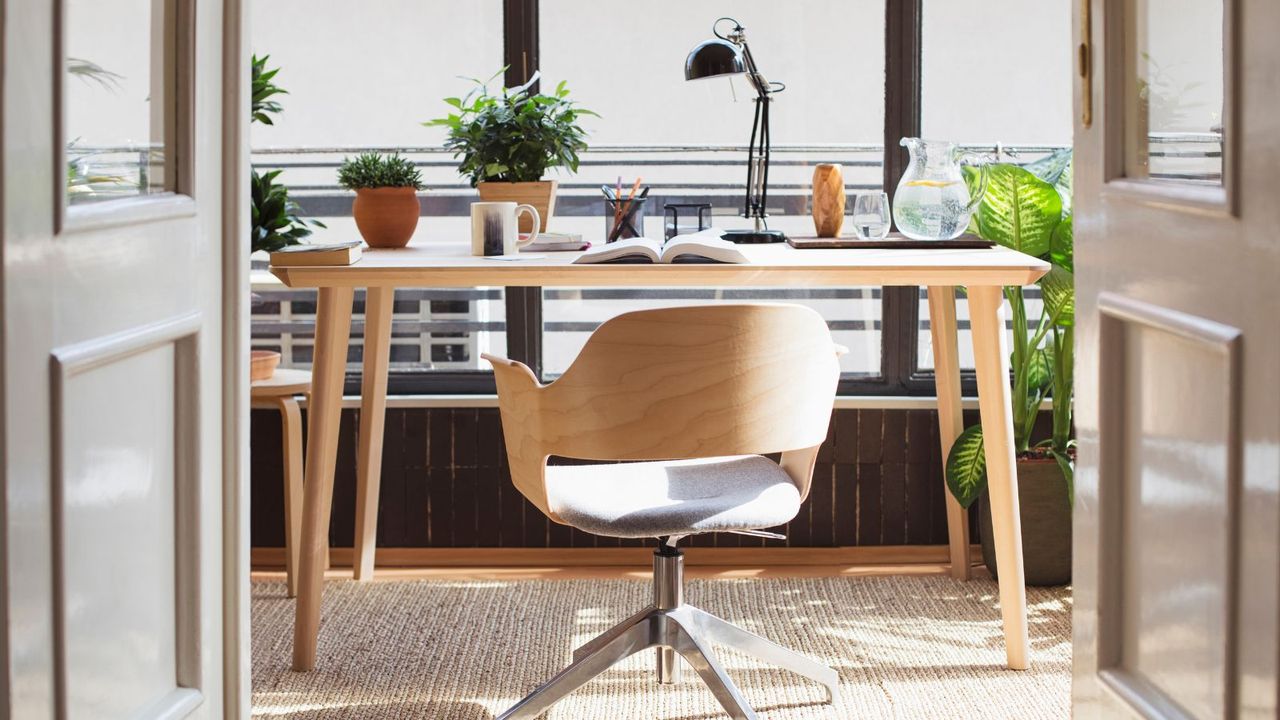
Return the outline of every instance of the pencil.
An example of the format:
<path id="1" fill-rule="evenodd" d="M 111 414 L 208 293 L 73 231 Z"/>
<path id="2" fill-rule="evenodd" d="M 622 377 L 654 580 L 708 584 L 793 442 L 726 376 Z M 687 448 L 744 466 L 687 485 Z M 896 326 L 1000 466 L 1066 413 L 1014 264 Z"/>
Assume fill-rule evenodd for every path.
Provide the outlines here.
<path id="1" fill-rule="evenodd" d="M 630 209 L 637 191 L 642 183 L 642 177 L 638 176 L 630 190 L 625 203 L 619 203 L 619 207 L 615 211 L 615 217 L 614 228 L 609 238 L 611 241 L 620 236 L 622 228 L 622 223 L 628 219 Z"/>
<path id="2" fill-rule="evenodd" d="M 614 223 L 615 229 L 620 218 L 622 183 L 621 175 L 617 176 L 613 200 L 615 210 Z M 612 239 L 613 233 L 610 234 Z"/>

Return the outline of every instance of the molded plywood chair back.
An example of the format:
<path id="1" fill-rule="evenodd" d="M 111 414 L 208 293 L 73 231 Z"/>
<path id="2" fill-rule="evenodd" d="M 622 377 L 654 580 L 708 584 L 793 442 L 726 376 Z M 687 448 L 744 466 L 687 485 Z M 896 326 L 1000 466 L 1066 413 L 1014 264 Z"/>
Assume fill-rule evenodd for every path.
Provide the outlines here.
<path id="1" fill-rule="evenodd" d="M 589 460 L 671 460 L 736 455 L 783 453 L 781 464 L 800 488 L 802 496 L 807 492 L 817 448 L 825 439 L 839 374 L 838 353 L 824 320 L 814 311 L 803 306 L 754 304 L 667 308 L 626 313 L 601 324 L 564 375 L 549 385 L 541 385 L 526 366 L 510 360 L 485 355 L 494 365 L 504 432 L 514 484 L 538 507 L 559 522 L 548 507 L 545 484 L 545 463 L 550 455 Z"/>
<path id="2" fill-rule="evenodd" d="M 825 323 L 815 311 L 795 305 L 724 305 L 628 312 L 601 325 L 563 376 L 543 387 L 525 365 L 492 357 L 513 481 L 548 517 L 601 536 L 656 538 L 653 603 L 574 651 L 574 662 L 498 717 L 502 720 L 530 720 L 605 669 L 633 653 L 656 647 L 656 677 L 662 685 L 679 681 L 681 656 L 696 670 L 731 717 L 747 719 L 756 715 L 710 649 L 711 642 L 732 647 L 821 683 L 834 703 L 840 678 L 833 669 L 684 602 L 682 537 L 703 532 L 759 532 L 794 519 L 807 490 L 817 452 L 826 436 L 839 374 L 838 353 Z M 637 463 L 546 467 L 550 455 L 589 460 L 642 461 Z M 782 453 L 778 466 L 760 455 Z"/>

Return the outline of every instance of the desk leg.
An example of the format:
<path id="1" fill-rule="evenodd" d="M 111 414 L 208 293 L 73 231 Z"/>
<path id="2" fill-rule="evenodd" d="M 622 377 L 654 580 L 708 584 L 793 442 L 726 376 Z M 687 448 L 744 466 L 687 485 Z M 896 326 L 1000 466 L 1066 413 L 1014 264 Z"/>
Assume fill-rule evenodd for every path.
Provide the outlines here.
<path id="1" fill-rule="evenodd" d="M 358 461 L 354 550 L 354 576 L 357 581 L 372 578 L 374 570 L 386 399 L 394 288 L 371 287 L 366 290 L 361 409 L 357 457 Z"/>
<path id="2" fill-rule="evenodd" d="M 944 468 L 952 446 L 964 429 L 962 412 L 955 301 L 955 288 L 948 286 L 932 286 L 927 289 L 935 371 L 940 443 Z M 944 490 L 950 553 L 951 574 L 955 579 L 966 580 L 970 579 L 970 533 L 968 513 L 944 485 Z"/>
<path id="3" fill-rule="evenodd" d="M 302 543 L 294 635 L 293 670 L 302 672 L 314 669 L 319 628 L 323 584 L 342 398 L 348 346 L 353 294 L 353 288 L 319 288 L 313 358 L 313 385 L 308 417 L 308 439 L 303 500 Z"/>
<path id="4" fill-rule="evenodd" d="M 1029 647 L 1026 617 L 1026 599 L 1011 407 L 1009 366 L 1002 292 L 999 286 L 969 286 L 968 293 L 975 352 L 975 358 L 996 558 L 999 569 L 999 591 L 1009 669 L 1023 670 L 1029 667 Z"/>

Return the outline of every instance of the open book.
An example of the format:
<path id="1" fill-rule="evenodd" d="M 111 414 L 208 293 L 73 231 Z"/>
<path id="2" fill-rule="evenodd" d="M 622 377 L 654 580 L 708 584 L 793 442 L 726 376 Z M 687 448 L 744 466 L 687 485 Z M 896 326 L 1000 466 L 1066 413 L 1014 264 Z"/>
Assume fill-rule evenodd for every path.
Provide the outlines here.
<path id="1" fill-rule="evenodd" d="M 575 264 L 607 263 L 719 263 L 744 264 L 750 261 L 733 243 L 721 239 L 721 231 L 713 228 L 696 233 L 675 237 L 665 243 L 641 237 L 624 239 L 589 249 L 574 260 Z"/>

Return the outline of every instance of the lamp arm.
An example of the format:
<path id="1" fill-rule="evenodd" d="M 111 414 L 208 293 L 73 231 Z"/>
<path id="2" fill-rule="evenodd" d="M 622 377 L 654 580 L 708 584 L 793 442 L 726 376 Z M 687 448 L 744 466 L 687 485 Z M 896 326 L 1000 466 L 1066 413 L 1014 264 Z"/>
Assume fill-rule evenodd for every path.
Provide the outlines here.
<path id="1" fill-rule="evenodd" d="M 743 36 L 742 45 L 744 58 L 747 68 L 747 74 L 752 84 L 757 91 L 758 95 L 761 99 L 767 98 L 770 86 L 758 69 L 748 44 Z"/>

